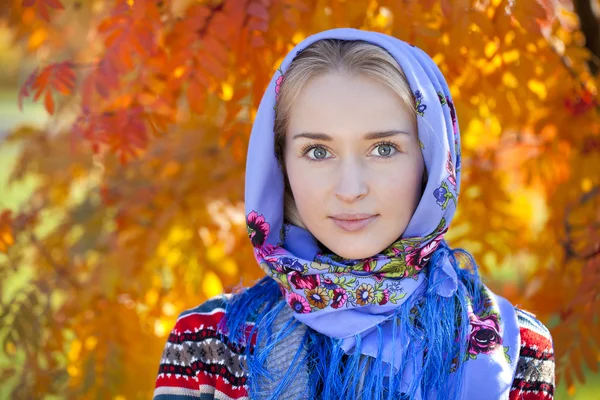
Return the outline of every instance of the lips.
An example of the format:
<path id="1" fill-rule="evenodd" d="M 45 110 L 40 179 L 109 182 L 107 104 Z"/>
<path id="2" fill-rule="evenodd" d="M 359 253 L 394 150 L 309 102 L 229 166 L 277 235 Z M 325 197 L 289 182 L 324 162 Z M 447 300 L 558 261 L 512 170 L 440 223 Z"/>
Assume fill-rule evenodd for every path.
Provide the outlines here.
<path id="1" fill-rule="evenodd" d="M 362 230 L 373 222 L 378 218 L 378 214 L 350 213 L 345 213 L 341 214 L 337 214 L 329 217 L 338 227 L 345 231 L 350 232 L 354 232 Z"/>

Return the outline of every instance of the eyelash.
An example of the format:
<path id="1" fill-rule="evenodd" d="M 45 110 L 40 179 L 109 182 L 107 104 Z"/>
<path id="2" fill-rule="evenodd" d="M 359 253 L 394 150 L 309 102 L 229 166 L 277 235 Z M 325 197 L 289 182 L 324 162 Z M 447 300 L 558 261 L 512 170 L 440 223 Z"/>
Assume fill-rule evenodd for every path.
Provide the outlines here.
<path id="1" fill-rule="evenodd" d="M 311 143 L 307 144 L 301 148 L 301 152 L 302 156 L 305 156 L 310 162 L 319 162 L 323 160 L 314 159 L 307 157 L 306 157 L 307 153 L 313 149 L 318 148 L 323 148 L 327 150 L 327 147 L 324 146 L 320 144 L 309 144 Z M 398 152 L 400 152 L 400 148 L 394 143 L 387 141 L 377 142 L 373 147 L 373 148 L 377 148 L 378 146 L 387 145 L 391 146 L 393 148 Z M 392 156 L 379 156 L 383 158 L 388 158 Z"/>

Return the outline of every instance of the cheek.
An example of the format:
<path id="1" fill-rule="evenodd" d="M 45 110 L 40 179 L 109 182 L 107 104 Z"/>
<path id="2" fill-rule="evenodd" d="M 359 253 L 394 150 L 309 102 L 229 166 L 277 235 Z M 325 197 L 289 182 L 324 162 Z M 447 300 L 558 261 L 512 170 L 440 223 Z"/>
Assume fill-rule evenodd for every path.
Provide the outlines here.
<path id="1" fill-rule="evenodd" d="M 408 211 L 412 213 L 420 201 L 423 178 L 423 165 L 418 162 L 412 162 L 410 163 L 404 163 L 396 169 L 385 174 L 381 174 L 375 178 L 378 187 L 379 197 L 387 205 L 387 209 L 405 213 Z"/>
<path id="2" fill-rule="evenodd" d="M 321 193 L 326 184 L 323 178 L 323 174 L 318 173 L 309 167 L 301 160 L 293 160 L 286 163 L 287 175 L 297 207 L 299 211 L 306 210 L 313 208 L 315 204 L 323 204 L 319 199 Z"/>

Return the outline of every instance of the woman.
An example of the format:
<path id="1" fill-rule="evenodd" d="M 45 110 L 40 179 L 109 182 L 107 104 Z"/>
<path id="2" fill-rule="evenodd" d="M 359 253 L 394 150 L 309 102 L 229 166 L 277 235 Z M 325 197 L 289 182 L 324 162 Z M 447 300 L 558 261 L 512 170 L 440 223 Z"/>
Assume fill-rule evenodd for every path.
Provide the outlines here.
<path id="1" fill-rule="evenodd" d="M 348 29 L 334 29 L 307 38 L 286 57 L 267 90 L 260 105 L 249 143 L 246 179 L 247 228 L 257 261 L 267 276 L 252 287 L 232 296 L 220 296 L 181 314 L 166 344 L 156 385 L 155 399 L 240 399 L 244 398 L 297 399 L 524 399 L 553 398 L 554 366 L 552 341 L 548 330 L 535 318 L 492 293 L 478 279 L 475 264 L 467 252 L 451 249 L 443 239 L 456 209 L 461 177 L 460 135 L 448 85 L 433 61 L 423 51 L 384 34 Z"/>

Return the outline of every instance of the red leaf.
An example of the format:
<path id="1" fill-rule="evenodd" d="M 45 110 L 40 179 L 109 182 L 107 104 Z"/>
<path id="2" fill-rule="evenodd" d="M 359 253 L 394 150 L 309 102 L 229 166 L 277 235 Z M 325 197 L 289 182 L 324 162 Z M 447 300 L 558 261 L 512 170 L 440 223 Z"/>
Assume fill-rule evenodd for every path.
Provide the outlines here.
<path id="1" fill-rule="evenodd" d="M 253 47 L 262 47 L 266 44 L 264 39 L 262 36 L 258 35 L 253 35 L 252 40 L 251 38 L 251 43 Z"/>
<path id="2" fill-rule="evenodd" d="M 29 91 L 38 74 L 38 69 L 36 69 L 28 78 L 25 82 L 21 88 L 20 92 L 19 90 L 18 101 L 19 109 L 22 110 L 23 100 L 23 98 L 29 96 L 30 92 Z"/>
<path id="3" fill-rule="evenodd" d="M 264 20 L 268 20 L 269 16 L 268 11 L 264 5 L 254 2 L 249 5 L 249 6 L 247 10 L 248 14 Z"/>
<path id="4" fill-rule="evenodd" d="M 6 253 L 10 247 L 14 244 L 14 235 L 13 228 L 14 222 L 10 210 L 4 210 L 0 215 L 0 252 Z"/>
<path id="5" fill-rule="evenodd" d="M 37 87 L 36 91 L 33 97 L 33 101 L 36 102 L 41 96 L 44 91 L 45 87 L 46 86 L 41 86 Z"/>
<path id="6" fill-rule="evenodd" d="M 207 89 L 203 86 L 199 84 L 196 80 L 192 80 L 189 85 L 187 91 L 187 98 L 189 107 L 192 112 L 199 114 L 201 114 L 204 110 Z"/>
<path id="7" fill-rule="evenodd" d="M 46 108 L 51 115 L 54 111 L 54 100 L 52 96 L 52 91 L 56 90 L 64 95 L 71 95 L 75 86 L 76 75 L 73 70 L 73 64 L 69 62 L 62 62 L 64 63 L 52 64 L 44 68 L 38 73 L 38 69 L 31 75 L 23 86 L 19 94 L 19 105 L 22 109 L 22 98 L 30 95 L 30 89 L 35 90 L 33 101 L 37 101 L 45 92 L 45 97 L 44 101 Z"/>
<path id="8" fill-rule="evenodd" d="M 54 114 L 54 101 L 52 96 L 51 91 L 48 90 L 46 93 L 45 99 L 44 104 L 45 102 L 45 107 L 49 114 Z"/>
<path id="9" fill-rule="evenodd" d="M 60 1 L 58 0 L 37 0 L 39 1 L 43 1 L 48 6 L 55 9 L 64 9 L 64 7 Z"/>
<path id="10" fill-rule="evenodd" d="M 37 12 L 44 20 L 48 21 L 50 20 L 48 12 L 48 8 L 59 10 L 63 10 L 64 8 L 63 4 L 58 0 L 23 0 L 22 5 L 24 7 L 35 7 Z"/>

